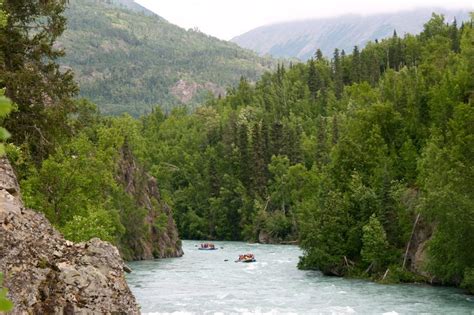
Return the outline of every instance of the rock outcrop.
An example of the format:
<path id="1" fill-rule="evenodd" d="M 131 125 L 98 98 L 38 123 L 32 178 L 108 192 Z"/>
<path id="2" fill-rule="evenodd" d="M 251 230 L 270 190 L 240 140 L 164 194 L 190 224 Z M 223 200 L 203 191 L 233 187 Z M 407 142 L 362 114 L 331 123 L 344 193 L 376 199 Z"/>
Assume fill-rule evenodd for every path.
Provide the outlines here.
<path id="1" fill-rule="evenodd" d="M 223 98 L 226 94 L 226 90 L 218 85 L 211 82 L 207 82 L 203 84 L 199 84 L 195 82 L 189 82 L 181 79 L 173 85 L 170 89 L 170 93 L 176 97 L 181 103 L 187 104 L 191 102 L 195 97 L 201 93 L 205 92 L 209 92 L 216 97 L 222 96 Z"/>
<path id="2" fill-rule="evenodd" d="M 75 244 L 64 239 L 62 235 L 56 231 L 43 215 L 25 208 L 21 200 L 19 187 L 13 171 L 7 160 L 0 158 L 0 270 L 4 275 L 4 286 L 9 289 L 9 297 L 15 305 L 12 314 L 109 314 L 113 313 L 138 314 L 140 309 L 125 280 L 124 273 L 124 264 L 117 249 L 110 244 L 94 238 L 88 242 Z"/>
<path id="3" fill-rule="evenodd" d="M 124 256 L 128 259 L 135 260 L 145 260 L 157 258 L 164 258 L 179 257 L 183 255 L 183 252 L 176 225 L 173 217 L 171 208 L 162 200 L 156 179 L 147 173 L 141 165 L 137 162 L 130 149 L 124 146 L 121 151 L 117 181 L 124 186 L 126 193 L 130 195 L 138 206 L 146 210 L 146 215 L 145 219 L 148 230 L 143 237 L 130 245 L 132 253 Z"/>
<path id="4" fill-rule="evenodd" d="M 428 224 L 424 218 L 420 216 L 420 218 L 415 227 L 411 242 L 407 254 L 407 265 L 409 270 L 423 277 L 424 277 L 432 283 L 438 283 L 438 280 L 426 271 L 426 266 L 428 251 L 428 244 L 432 237 L 434 229 L 432 225 Z"/>

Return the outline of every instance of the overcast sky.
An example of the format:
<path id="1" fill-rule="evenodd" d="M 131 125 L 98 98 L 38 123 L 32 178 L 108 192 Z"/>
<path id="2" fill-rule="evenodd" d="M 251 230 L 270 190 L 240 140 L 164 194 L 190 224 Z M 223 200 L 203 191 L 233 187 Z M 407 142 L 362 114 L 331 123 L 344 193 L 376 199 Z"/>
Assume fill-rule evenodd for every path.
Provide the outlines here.
<path id="1" fill-rule="evenodd" d="M 352 13 L 361 14 L 369 14 L 383 12 L 390 12 L 421 7 L 466 8 L 474 10 L 474 0 L 347 0 L 211 0 L 134 0 L 172 23 L 187 29 L 196 27 L 205 33 L 227 40 L 262 25 L 283 21 L 320 17 L 329 17 Z"/>

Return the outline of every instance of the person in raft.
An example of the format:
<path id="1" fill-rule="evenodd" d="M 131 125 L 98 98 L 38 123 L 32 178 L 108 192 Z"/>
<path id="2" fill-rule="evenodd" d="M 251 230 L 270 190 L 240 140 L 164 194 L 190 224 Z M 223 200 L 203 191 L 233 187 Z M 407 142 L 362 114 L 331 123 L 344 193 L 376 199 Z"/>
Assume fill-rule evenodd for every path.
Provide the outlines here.
<path id="1" fill-rule="evenodd" d="M 207 248 L 211 249 L 214 249 L 215 247 L 215 245 L 211 243 L 204 243 L 200 245 L 202 247 L 200 248 L 209 249 Z"/>
<path id="2" fill-rule="evenodd" d="M 254 255 L 250 253 L 249 254 L 239 255 L 239 261 L 246 260 L 254 259 Z"/>

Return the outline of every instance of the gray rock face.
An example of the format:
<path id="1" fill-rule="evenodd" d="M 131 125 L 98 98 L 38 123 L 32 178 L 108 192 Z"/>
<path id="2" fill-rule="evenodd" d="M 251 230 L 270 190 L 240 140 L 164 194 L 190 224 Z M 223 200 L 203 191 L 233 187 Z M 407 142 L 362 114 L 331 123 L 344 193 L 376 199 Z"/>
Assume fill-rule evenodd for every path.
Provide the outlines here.
<path id="1" fill-rule="evenodd" d="M 9 296 L 15 306 L 12 314 L 109 314 L 114 313 L 139 314 L 139 308 L 125 280 L 124 273 L 124 264 L 117 249 L 110 244 L 94 238 L 88 242 L 76 244 L 66 240 L 51 225 L 43 215 L 24 208 L 20 195 L 20 190 L 13 171 L 7 160 L 0 158 L 0 270 L 4 275 L 4 286 L 9 289 Z"/>
<path id="2" fill-rule="evenodd" d="M 415 273 L 428 279 L 430 283 L 437 283 L 440 281 L 434 277 L 426 270 L 426 266 L 428 251 L 428 244 L 432 237 L 434 229 L 434 226 L 427 223 L 425 219 L 421 216 L 419 223 L 418 223 L 414 232 L 412 241 L 408 253 L 408 266 L 409 270 Z"/>
<path id="3" fill-rule="evenodd" d="M 124 147 L 121 152 L 121 158 L 119 163 L 118 176 L 117 181 L 123 185 L 127 194 L 131 195 L 138 206 L 146 210 L 147 214 L 145 219 L 148 227 L 148 232 L 146 237 L 133 244 L 133 256 L 124 258 L 132 260 L 148 260 L 156 258 L 169 258 L 182 256 L 183 252 L 176 225 L 172 213 L 172 209 L 162 200 L 156 179 L 148 174 L 136 160 L 132 153 L 128 148 Z M 160 218 L 164 219 L 159 229 L 155 224 Z"/>

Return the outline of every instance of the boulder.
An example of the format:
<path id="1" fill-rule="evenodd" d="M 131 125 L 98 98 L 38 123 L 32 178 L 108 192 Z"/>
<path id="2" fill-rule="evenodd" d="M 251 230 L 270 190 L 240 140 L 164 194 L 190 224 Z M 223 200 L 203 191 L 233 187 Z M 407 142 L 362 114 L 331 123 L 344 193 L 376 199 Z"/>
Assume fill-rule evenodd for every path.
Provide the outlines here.
<path id="1" fill-rule="evenodd" d="M 129 314 L 140 314 L 139 307 L 125 280 L 124 273 L 125 265 L 116 247 L 98 239 L 93 239 L 87 242 L 75 244 L 66 240 L 49 222 L 43 215 L 24 207 L 20 195 L 20 190 L 14 172 L 6 159 L 0 157 L 0 272 L 4 274 L 4 285 L 9 291 L 9 297 L 15 305 L 12 314 L 108 314 L 116 313 Z"/>

